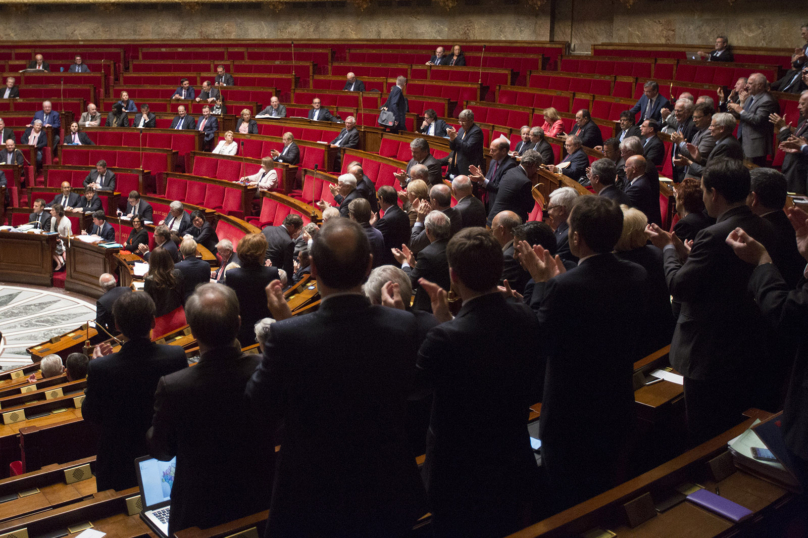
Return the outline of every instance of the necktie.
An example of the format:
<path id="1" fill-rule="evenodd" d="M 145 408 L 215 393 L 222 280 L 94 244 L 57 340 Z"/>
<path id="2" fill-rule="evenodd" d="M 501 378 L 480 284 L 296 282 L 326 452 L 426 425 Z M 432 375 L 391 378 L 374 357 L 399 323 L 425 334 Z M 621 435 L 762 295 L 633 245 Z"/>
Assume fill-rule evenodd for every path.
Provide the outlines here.
<path id="1" fill-rule="evenodd" d="M 801 136 L 804 131 L 805 133 L 806 128 L 808 125 L 808 120 L 804 120 L 801 125 L 797 130 L 795 133 L 796 136 Z"/>
<path id="2" fill-rule="evenodd" d="M 440 58 L 436 58 L 435 64 L 436 66 L 440 65 Z"/>
<path id="3" fill-rule="evenodd" d="M 179 118 L 179 120 L 176 127 L 177 130 L 182 130 L 183 126 L 182 128 L 183 122 L 183 118 Z"/>
<path id="4" fill-rule="evenodd" d="M 343 130 L 338 137 L 335 144 L 338 145 L 339 145 L 347 132 L 346 130 Z"/>
<path id="5" fill-rule="evenodd" d="M 199 131 L 203 131 L 206 122 L 206 118 L 203 118 L 203 120 L 200 124 L 199 129 Z"/>
<path id="6" fill-rule="evenodd" d="M 313 120 L 317 121 L 316 120 L 318 119 L 319 109 L 315 109 L 313 117 Z"/>
<path id="7" fill-rule="evenodd" d="M 12 164 L 12 159 L 13 153 L 7 153 L 7 164 Z"/>
<path id="8" fill-rule="evenodd" d="M 182 91 L 182 98 L 185 99 L 186 97 L 186 91 L 184 88 Z"/>
<path id="9" fill-rule="evenodd" d="M 355 83 L 352 83 L 350 90 L 350 91 L 354 91 Z"/>
<path id="10" fill-rule="evenodd" d="M 496 177 L 496 173 L 498 168 L 498 161 L 494 161 L 491 172 L 491 176 L 490 179 L 492 180 Z"/>
<path id="11" fill-rule="evenodd" d="M 73 143 L 76 144 L 80 145 L 80 143 L 78 139 L 77 133 L 73 133 Z"/>
<path id="12" fill-rule="evenodd" d="M 452 66 L 454 66 L 455 62 L 455 58 L 453 57 L 450 64 Z"/>
<path id="13" fill-rule="evenodd" d="M 650 118 L 654 100 L 649 98 L 645 114 L 643 118 L 644 119 L 646 119 Z"/>
<path id="14" fill-rule="evenodd" d="M 99 175 L 98 178 L 98 183 L 99 187 L 103 186 L 104 175 Z"/>
<path id="15" fill-rule="evenodd" d="M 800 71 L 797 72 L 797 73 L 792 79 L 789 83 L 782 91 L 785 92 L 792 88 L 792 87 L 799 79 L 801 75 Z"/>

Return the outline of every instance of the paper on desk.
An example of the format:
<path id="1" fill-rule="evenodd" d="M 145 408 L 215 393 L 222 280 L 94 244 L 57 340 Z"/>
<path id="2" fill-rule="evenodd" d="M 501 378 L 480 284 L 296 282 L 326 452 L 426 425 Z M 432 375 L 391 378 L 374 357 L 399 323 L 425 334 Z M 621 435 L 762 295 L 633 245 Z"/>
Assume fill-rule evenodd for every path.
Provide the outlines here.
<path id="1" fill-rule="evenodd" d="M 149 264 L 147 263 L 136 262 L 134 265 L 134 276 L 141 277 L 145 276 L 149 268 Z"/>
<path id="2" fill-rule="evenodd" d="M 567 162 L 558 163 L 560 164 L 556 165 L 556 168 L 560 169 L 564 169 L 570 166 L 571 165 L 571 161 L 565 161 Z"/>
<path id="3" fill-rule="evenodd" d="M 74 538 L 99 538 L 104 537 L 106 533 L 90 528 L 79 534 Z"/>
<path id="4" fill-rule="evenodd" d="M 683 376 L 659 369 L 654 371 L 649 375 L 671 382 L 681 385 L 683 385 Z"/>
<path id="5" fill-rule="evenodd" d="M 75 240 L 76 238 L 83 242 L 88 243 L 92 243 L 103 240 L 100 236 L 96 235 L 76 235 L 78 236 L 73 236 Z"/>
<path id="6" fill-rule="evenodd" d="M 142 291 L 145 287 L 145 282 L 139 282 L 137 281 L 132 283 L 136 291 Z"/>

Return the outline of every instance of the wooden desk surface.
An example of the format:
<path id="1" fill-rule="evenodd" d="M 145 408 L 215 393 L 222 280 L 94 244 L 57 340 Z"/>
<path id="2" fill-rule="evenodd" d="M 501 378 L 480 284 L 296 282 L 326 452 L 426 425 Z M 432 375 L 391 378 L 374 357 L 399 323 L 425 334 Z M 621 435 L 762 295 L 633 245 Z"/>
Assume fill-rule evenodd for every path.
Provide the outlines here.
<path id="1" fill-rule="evenodd" d="M 58 483 L 45 486 L 39 488 L 40 492 L 0 504 L 0 521 L 20 517 L 40 511 L 57 507 L 81 500 L 97 492 L 96 479 L 93 475 L 90 479 L 72 484 Z"/>
<path id="2" fill-rule="evenodd" d="M 81 408 L 68 408 L 68 410 L 46 416 L 25 420 L 11 424 L 0 424 L 0 438 L 8 436 L 18 435 L 21 428 L 35 426 L 45 426 L 65 421 L 71 419 L 82 419 Z"/>

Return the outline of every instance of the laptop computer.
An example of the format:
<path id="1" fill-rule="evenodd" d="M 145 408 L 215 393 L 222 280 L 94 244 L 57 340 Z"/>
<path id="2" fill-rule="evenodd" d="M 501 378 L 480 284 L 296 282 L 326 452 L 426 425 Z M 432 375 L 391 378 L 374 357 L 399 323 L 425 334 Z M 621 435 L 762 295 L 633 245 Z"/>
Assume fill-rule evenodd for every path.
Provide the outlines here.
<path id="1" fill-rule="evenodd" d="M 176 465 L 176 458 L 169 461 L 162 461 L 146 456 L 139 458 L 135 461 L 137 477 L 141 495 L 141 499 L 143 507 L 140 516 L 149 527 L 162 537 L 169 538 L 168 525 L 170 509 L 171 490 L 173 485 Z"/>

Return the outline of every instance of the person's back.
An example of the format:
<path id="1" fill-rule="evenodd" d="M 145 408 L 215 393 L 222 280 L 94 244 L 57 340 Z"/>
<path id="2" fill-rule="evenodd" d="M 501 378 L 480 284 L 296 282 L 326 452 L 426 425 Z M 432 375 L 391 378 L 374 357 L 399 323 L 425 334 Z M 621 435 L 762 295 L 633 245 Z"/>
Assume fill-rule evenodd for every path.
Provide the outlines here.
<path id="1" fill-rule="evenodd" d="M 370 272 L 369 245 L 360 225 L 345 219 L 334 219 L 324 225 L 311 246 L 311 270 L 324 297 L 317 313 L 273 323 L 263 360 L 246 389 L 256 414 L 270 414 L 283 421 L 284 431 L 266 536 L 276 537 L 293 536 L 403 536 L 409 533 L 414 522 L 425 513 L 422 486 L 405 432 L 405 407 L 412 380 L 418 330 L 414 317 L 409 313 L 372 305 L 361 293 L 362 279 Z"/>
<path id="2" fill-rule="evenodd" d="M 242 354 L 235 337 L 238 331 L 238 303 L 234 292 L 225 286 L 209 284 L 203 286 L 187 301 L 186 310 L 189 325 L 202 346 L 201 359 L 196 366 L 163 377 L 158 384 L 155 399 L 153 426 L 148 435 L 151 454 L 159 459 L 168 460 L 176 456 L 176 471 L 172 490 L 169 533 L 195 526 L 205 528 L 259 512 L 269 507 L 272 485 L 274 446 L 272 430 L 250 413 L 243 395 L 246 384 L 260 362 L 260 355 Z"/>
<path id="3" fill-rule="evenodd" d="M 146 293 L 131 293 L 123 295 L 115 302 L 114 313 L 116 324 L 129 339 L 118 352 L 90 361 L 87 377 L 86 397 L 82 407 L 82 416 L 100 428 L 100 435 L 96 468 L 98 491 L 109 489 L 121 490 L 137 486 L 134 459 L 148 453 L 145 436 L 151 422 L 154 392 L 160 377 L 187 367 L 187 361 L 184 350 L 179 346 L 157 345 L 149 340 L 149 332 L 154 319 L 155 305 Z"/>

